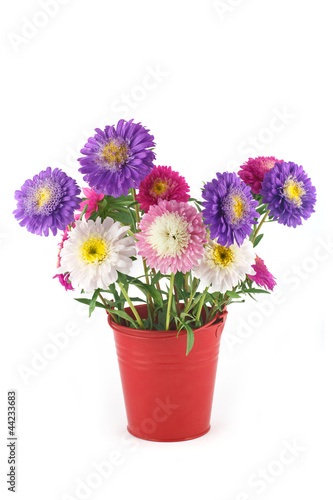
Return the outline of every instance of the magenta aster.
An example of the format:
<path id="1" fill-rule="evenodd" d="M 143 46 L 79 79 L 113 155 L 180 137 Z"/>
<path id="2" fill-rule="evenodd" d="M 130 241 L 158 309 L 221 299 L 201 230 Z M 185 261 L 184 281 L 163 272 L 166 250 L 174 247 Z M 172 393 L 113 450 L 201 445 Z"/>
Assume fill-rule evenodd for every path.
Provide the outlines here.
<path id="1" fill-rule="evenodd" d="M 245 163 L 240 167 L 242 169 L 237 173 L 245 183 L 250 186 L 253 193 L 256 194 L 260 194 L 260 192 L 265 173 L 274 167 L 275 163 L 280 163 L 284 160 L 279 160 L 272 156 L 273 157 L 263 157 L 251 158 Z"/>
<path id="2" fill-rule="evenodd" d="M 268 270 L 264 262 L 260 257 L 256 256 L 255 263 L 252 267 L 256 274 L 252 275 L 248 274 L 248 278 L 253 281 L 258 285 L 265 288 L 267 290 L 273 291 L 273 289 L 276 284 L 275 278 Z"/>
<path id="3" fill-rule="evenodd" d="M 148 212 L 150 205 L 156 205 L 159 200 L 175 200 L 179 202 L 187 202 L 189 198 L 189 186 L 186 182 L 184 177 L 180 176 L 178 172 L 172 170 L 171 167 L 163 166 L 158 166 L 151 171 L 140 184 L 137 199 L 140 205 L 141 210 Z"/>
<path id="4" fill-rule="evenodd" d="M 164 274 L 180 271 L 184 273 L 192 269 L 202 257 L 204 253 L 204 246 L 207 241 L 206 229 L 203 223 L 201 214 L 193 207 L 187 203 L 174 201 L 159 200 L 157 205 L 152 205 L 149 210 L 143 217 L 139 227 L 141 232 L 137 233 L 138 240 L 137 245 L 139 255 L 145 257 L 149 266 L 161 271 Z"/>
<path id="5" fill-rule="evenodd" d="M 59 247 L 57 259 L 57 268 L 59 268 L 61 264 L 61 251 L 64 245 L 64 243 L 69 237 L 69 233 L 71 229 L 70 225 L 69 227 L 68 225 L 63 232 L 62 234 L 62 238 L 60 242 L 58 244 Z M 72 228 L 75 228 L 75 224 L 73 221 Z"/>
<path id="6" fill-rule="evenodd" d="M 74 289 L 70 281 L 69 282 L 70 278 L 70 277 L 69 273 L 64 274 L 58 274 L 53 277 L 54 278 L 58 278 L 60 283 L 65 289 L 66 291 L 70 290 L 73 291 Z"/>
<path id="7" fill-rule="evenodd" d="M 80 213 L 75 215 L 75 219 L 78 220 L 85 206 L 88 205 L 85 215 L 86 220 L 88 220 L 91 215 L 96 211 L 98 211 L 98 202 L 102 200 L 104 198 L 104 194 L 100 194 L 96 193 L 93 189 L 87 188 L 82 188 L 83 193 L 87 199 L 81 202 L 80 205 Z"/>
<path id="8" fill-rule="evenodd" d="M 53 278 L 53 279 L 58 278 L 61 285 L 64 286 L 66 291 L 69 290 L 74 290 L 74 289 L 70 281 L 70 275 L 67 271 L 67 273 L 56 274 Z M 57 259 L 57 268 L 59 268 L 61 264 L 61 252 L 63 248 L 65 241 L 68 240 L 71 227 L 67 226 L 65 230 L 63 232 L 61 241 L 58 244 L 59 247 Z M 74 221 L 72 224 L 72 228 L 75 228 L 75 224 Z"/>

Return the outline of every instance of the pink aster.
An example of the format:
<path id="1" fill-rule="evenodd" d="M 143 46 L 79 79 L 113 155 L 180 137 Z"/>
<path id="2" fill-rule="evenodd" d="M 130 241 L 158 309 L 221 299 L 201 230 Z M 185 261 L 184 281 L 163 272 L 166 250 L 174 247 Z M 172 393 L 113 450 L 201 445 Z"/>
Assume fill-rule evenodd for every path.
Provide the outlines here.
<path id="1" fill-rule="evenodd" d="M 87 199 L 81 202 L 80 205 L 80 213 L 75 215 L 75 220 L 78 220 L 85 206 L 88 205 L 85 215 L 86 220 L 88 220 L 91 215 L 96 211 L 98 211 L 98 202 L 102 200 L 104 198 L 104 194 L 100 194 L 96 193 L 93 189 L 89 188 L 82 188 L 83 193 L 84 195 Z"/>
<path id="2" fill-rule="evenodd" d="M 255 158 L 251 158 L 244 164 L 240 167 L 241 169 L 238 174 L 245 184 L 249 185 L 251 189 L 254 194 L 260 194 L 262 182 L 264 178 L 265 173 L 273 168 L 276 163 L 280 163 L 284 160 L 279 160 L 274 157 L 259 157 Z"/>
<path id="3" fill-rule="evenodd" d="M 139 227 L 141 231 L 136 235 L 138 239 L 137 245 L 139 255 L 145 257 L 149 266 L 161 271 L 164 274 L 180 271 L 184 273 L 192 269 L 197 265 L 204 253 L 204 246 L 207 241 L 207 236 L 206 229 L 203 223 L 202 216 L 195 208 L 187 203 L 175 201 L 159 200 L 157 205 L 152 205 L 149 210 L 143 217 Z"/>
<path id="4" fill-rule="evenodd" d="M 274 276 L 269 272 L 264 262 L 260 257 L 256 256 L 255 263 L 252 267 L 255 272 L 254 276 L 248 274 L 248 278 L 253 281 L 258 285 L 263 287 L 267 290 L 271 290 L 272 291 L 276 283 Z"/>
<path id="5" fill-rule="evenodd" d="M 68 225 L 64 231 L 63 230 L 62 237 L 62 238 L 59 244 L 58 242 L 59 251 L 58 249 L 57 262 L 57 268 L 59 268 L 61 263 L 61 259 L 60 254 L 65 242 L 69 237 L 69 233 L 71 229 L 70 225 L 69 227 Z M 75 228 L 75 224 L 73 221 L 72 226 L 74 228 Z"/>
<path id="6" fill-rule="evenodd" d="M 59 244 L 58 243 L 59 248 L 57 258 L 57 268 L 59 268 L 61 264 L 61 255 L 60 255 L 64 245 L 64 243 L 69 237 L 69 233 L 71 229 L 68 225 L 64 231 L 63 230 L 62 238 Z M 70 276 L 69 272 L 64 274 L 57 274 L 52 278 L 58 278 L 61 285 L 65 287 L 66 291 L 69 290 L 74 290 L 69 280 L 70 280 Z M 74 228 L 76 223 L 72 222 L 72 228 Z"/>
<path id="7" fill-rule="evenodd" d="M 156 205 L 159 199 L 164 200 L 175 200 L 179 202 L 187 202 L 189 198 L 189 186 L 186 182 L 184 177 L 180 176 L 178 172 L 172 170 L 171 167 L 163 166 L 157 166 L 142 180 L 139 187 L 139 191 L 137 195 L 137 201 L 139 202 L 141 210 L 148 212 L 150 205 Z"/>
<path id="8" fill-rule="evenodd" d="M 67 274 L 58 274 L 53 277 L 54 278 L 58 278 L 61 285 L 64 286 L 66 291 L 70 290 L 74 290 L 74 289 L 70 281 L 69 280 L 69 273 L 65 273 Z"/>

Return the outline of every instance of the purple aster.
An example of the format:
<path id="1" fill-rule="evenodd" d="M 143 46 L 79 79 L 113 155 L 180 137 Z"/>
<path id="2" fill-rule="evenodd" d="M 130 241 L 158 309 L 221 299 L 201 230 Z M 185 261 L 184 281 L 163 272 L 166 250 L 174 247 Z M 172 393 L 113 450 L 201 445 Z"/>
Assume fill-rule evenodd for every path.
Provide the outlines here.
<path id="1" fill-rule="evenodd" d="M 202 203 L 204 207 L 203 214 L 206 224 L 210 226 L 210 238 L 213 239 L 217 238 L 217 242 L 223 246 L 229 246 L 235 242 L 240 246 L 247 236 L 251 234 L 252 229 L 251 225 L 256 221 L 253 219 L 258 217 L 255 207 L 259 204 L 253 198 L 250 187 L 245 184 L 235 173 L 224 172 L 223 174 L 217 173 L 217 179 L 214 179 L 205 185 L 202 196 L 206 201 Z"/>
<path id="2" fill-rule="evenodd" d="M 280 223 L 291 227 L 295 227 L 302 224 L 302 219 L 308 219 L 314 211 L 314 207 L 316 200 L 316 189 L 312 184 L 310 179 L 304 171 L 303 167 L 291 162 L 283 162 L 276 165 L 269 171 L 265 174 L 262 186 L 261 193 L 263 197 L 263 203 L 267 204 L 271 215 Z"/>
<path id="3" fill-rule="evenodd" d="M 150 172 L 154 168 L 153 161 L 155 158 L 155 153 L 151 150 L 155 145 L 154 140 L 154 136 L 149 134 L 149 130 L 144 127 L 139 123 L 133 123 L 133 120 L 128 121 L 120 120 L 116 126 L 106 126 L 104 130 L 96 129 L 96 133 L 94 137 L 90 137 L 81 152 L 85 156 L 79 159 L 81 166 L 79 170 L 84 176 L 84 180 L 94 189 L 107 195 L 118 197 L 123 194 L 127 195 L 129 188 L 138 188 L 141 182 Z"/>
<path id="4" fill-rule="evenodd" d="M 74 211 L 79 207 L 80 199 L 76 196 L 81 192 L 75 180 L 70 177 L 64 172 L 57 168 L 53 170 L 48 166 L 47 169 L 34 176 L 33 179 L 26 180 L 20 190 L 15 191 L 15 198 L 17 201 L 17 208 L 13 213 L 21 226 L 26 226 L 28 231 L 35 234 L 48 236 L 50 229 L 55 236 L 58 230 L 65 230 L 66 226 L 74 220 Z"/>

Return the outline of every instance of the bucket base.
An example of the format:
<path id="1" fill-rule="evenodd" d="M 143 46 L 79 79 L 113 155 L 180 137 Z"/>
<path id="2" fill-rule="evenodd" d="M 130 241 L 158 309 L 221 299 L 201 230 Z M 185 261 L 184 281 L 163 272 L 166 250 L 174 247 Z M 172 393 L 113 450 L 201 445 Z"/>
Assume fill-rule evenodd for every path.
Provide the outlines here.
<path id="1" fill-rule="evenodd" d="M 194 436 L 187 437 L 183 438 L 169 439 L 157 439 L 148 437 L 137 436 L 127 425 L 127 429 L 130 434 L 139 439 L 150 441 L 159 442 L 178 442 L 192 440 L 200 437 L 208 433 L 211 427 L 210 424 L 209 426 L 206 430 L 201 433 Z"/>

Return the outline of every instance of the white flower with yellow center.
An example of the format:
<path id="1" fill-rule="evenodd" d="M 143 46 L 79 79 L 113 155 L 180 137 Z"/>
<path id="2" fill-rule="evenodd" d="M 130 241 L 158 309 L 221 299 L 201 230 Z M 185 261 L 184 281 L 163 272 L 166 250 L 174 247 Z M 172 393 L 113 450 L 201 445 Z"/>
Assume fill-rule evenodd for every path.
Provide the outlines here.
<path id="1" fill-rule="evenodd" d="M 134 240 L 133 236 L 126 236 L 129 226 L 122 226 L 119 222 L 115 222 L 112 218 L 108 217 L 102 222 L 99 216 L 96 221 L 90 220 L 85 220 L 77 221 L 75 228 L 69 232 L 69 237 L 65 242 L 60 254 L 61 260 L 61 265 L 57 272 L 70 274 L 69 278 L 74 288 L 80 288 L 87 292 L 91 292 L 98 288 L 106 289 L 118 279 L 118 271 L 127 275 L 132 265 L 131 257 L 136 255 Z"/>
<path id="2" fill-rule="evenodd" d="M 194 270 L 194 276 L 200 280 L 205 287 L 211 285 L 211 292 L 217 291 L 223 293 L 232 290 L 232 288 L 245 279 L 247 274 L 253 271 L 252 266 L 255 262 L 255 252 L 252 244 L 249 240 L 245 240 L 241 246 L 234 244 L 227 247 L 217 243 L 217 240 L 210 240 L 205 248 L 205 254 L 199 264 Z"/>

